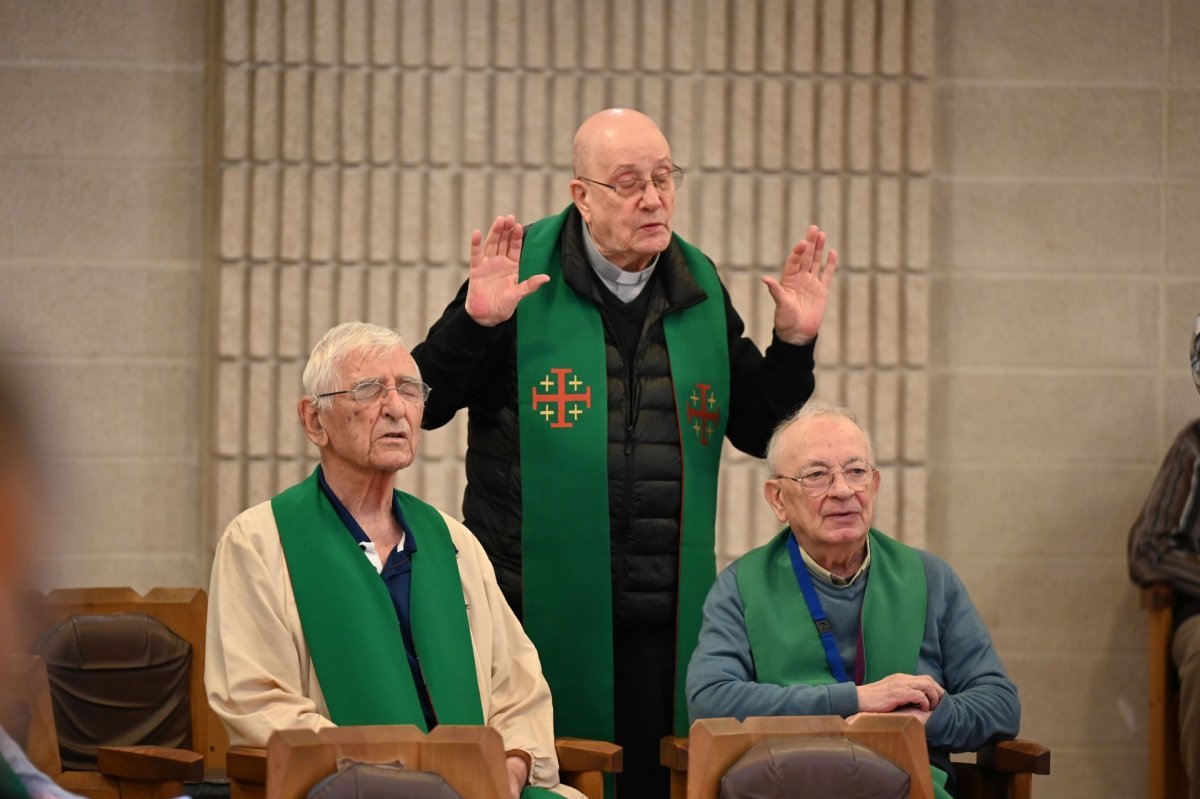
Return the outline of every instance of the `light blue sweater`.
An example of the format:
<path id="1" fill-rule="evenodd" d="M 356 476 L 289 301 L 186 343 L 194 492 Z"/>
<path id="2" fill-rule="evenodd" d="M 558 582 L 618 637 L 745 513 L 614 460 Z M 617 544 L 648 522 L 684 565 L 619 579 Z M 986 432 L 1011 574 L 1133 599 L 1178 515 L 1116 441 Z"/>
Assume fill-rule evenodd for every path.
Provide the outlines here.
<path id="1" fill-rule="evenodd" d="M 928 587 L 927 621 L 916 672 L 929 675 L 947 691 L 925 725 L 929 748 L 971 752 L 993 739 L 1013 738 L 1019 729 L 1020 707 L 1016 686 L 1008 677 L 994 649 L 987 630 L 960 579 L 943 560 L 922 551 Z M 856 688 L 853 683 L 784 686 L 757 682 L 754 661 L 745 626 L 743 601 L 737 586 L 736 562 L 720 573 L 707 598 L 699 641 L 689 665 L 686 688 L 691 721 L 700 718 L 787 715 L 852 715 L 859 711 Z M 840 654 L 852 673 L 861 605 L 872 565 L 864 576 L 847 587 L 836 587 L 819 578 L 813 578 L 820 600 L 834 630 Z M 808 617 L 794 620 L 797 625 L 812 625 Z"/>

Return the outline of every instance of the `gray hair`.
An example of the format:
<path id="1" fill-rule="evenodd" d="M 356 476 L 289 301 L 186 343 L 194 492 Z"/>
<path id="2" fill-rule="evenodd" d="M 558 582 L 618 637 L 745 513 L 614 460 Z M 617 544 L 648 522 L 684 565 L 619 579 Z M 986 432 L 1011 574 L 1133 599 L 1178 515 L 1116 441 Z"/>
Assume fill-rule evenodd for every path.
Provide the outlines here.
<path id="1" fill-rule="evenodd" d="M 767 445 L 766 458 L 771 474 L 779 474 L 777 459 L 780 442 L 786 430 L 798 423 L 812 418 L 827 417 L 844 418 L 853 423 L 863 434 L 867 444 L 869 458 L 874 461 L 873 445 L 869 433 L 853 412 L 847 407 L 838 403 L 819 400 L 811 400 L 782 420 L 775 428 Z"/>
<path id="2" fill-rule="evenodd" d="M 347 322 L 334 327 L 324 334 L 314 347 L 302 375 L 302 381 L 305 394 L 312 398 L 318 409 L 325 410 L 332 404 L 330 397 L 318 398 L 320 394 L 340 390 L 340 369 L 343 359 L 352 352 L 362 351 L 368 354 L 384 353 L 405 346 L 402 338 L 398 332 L 378 325 L 360 322 Z"/>

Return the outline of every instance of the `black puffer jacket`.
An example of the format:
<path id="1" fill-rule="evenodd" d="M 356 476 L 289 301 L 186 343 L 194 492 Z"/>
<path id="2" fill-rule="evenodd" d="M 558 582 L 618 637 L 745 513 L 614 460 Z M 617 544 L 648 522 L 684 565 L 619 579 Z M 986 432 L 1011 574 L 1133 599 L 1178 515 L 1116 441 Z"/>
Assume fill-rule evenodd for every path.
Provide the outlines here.
<path id="1" fill-rule="evenodd" d="M 681 501 L 680 445 L 662 317 L 701 301 L 705 295 L 691 277 L 679 248 L 673 244 L 661 255 L 650 283 L 645 321 L 632 364 L 624 360 L 617 326 L 605 306 L 602 288 L 587 261 L 580 216 L 573 208 L 559 237 L 565 282 L 598 305 L 604 321 L 608 375 L 609 431 L 609 478 L 614 615 L 617 624 L 674 625 Z M 521 493 L 516 374 L 516 318 L 494 328 L 479 327 L 465 312 L 465 283 L 421 345 L 412 350 L 424 380 L 433 387 L 422 426 L 432 430 L 448 422 L 461 407 L 468 407 L 467 486 L 463 504 L 464 521 L 482 543 L 496 569 L 499 584 L 516 613 L 521 616 Z M 744 325 L 725 294 L 731 373 L 731 392 L 727 437 L 741 450 L 761 457 L 774 425 L 811 395 L 813 388 L 813 345 L 798 347 L 774 340 L 765 358 L 743 333 Z"/>

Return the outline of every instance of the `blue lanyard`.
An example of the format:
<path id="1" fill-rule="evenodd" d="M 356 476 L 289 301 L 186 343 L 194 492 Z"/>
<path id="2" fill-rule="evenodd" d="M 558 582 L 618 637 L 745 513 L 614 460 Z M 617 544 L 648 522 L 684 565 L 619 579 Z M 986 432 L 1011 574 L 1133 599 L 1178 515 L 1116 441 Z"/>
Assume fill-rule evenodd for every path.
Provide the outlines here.
<path id="1" fill-rule="evenodd" d="M 794 535 L 789 535 L 787 539 L 787 547 L 794 573 L 804 596 L 808 609 L 821 640 L 831 673 L 838 682 L 849 682 L 842 659 L 838 651 L 831 625 L 821 605 L 807 567 L 803 561 L 798 544 Z"/>

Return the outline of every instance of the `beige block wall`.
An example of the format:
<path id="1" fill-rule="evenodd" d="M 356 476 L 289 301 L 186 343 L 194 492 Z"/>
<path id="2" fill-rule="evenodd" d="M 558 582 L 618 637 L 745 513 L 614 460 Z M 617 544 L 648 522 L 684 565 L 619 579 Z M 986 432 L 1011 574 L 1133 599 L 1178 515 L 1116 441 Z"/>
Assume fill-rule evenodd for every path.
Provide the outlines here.
<path id="1" fill-rule="evenodd" d="M 0 0 L 0 344 L 7 368 L 17 368 L 40 410 L 46 438 L 49 493 L 46 517 L 52 534 L 38 539 L 39 581 L 42 586 L 130 585 L 142 591 L 157 585 L 205 584 L 207 563 L 200 530 L 202 268 L 205 5 L 198 0 Z"/>
<path id="2" fill-rule="evenodd" d="M 1125 540 L 1168 444 L 1186 421 L 1200 415 L 1200 401 L 1188 377 L 1187 336 L 1200 304 L 1200 177 L 1196 109 L 1200 86 L 1200 13 L 1187 1 L 1056 3 L 1016 0 L 981 3 L 940 0 L 935 11 L 934 147 L 930 320 L 931 354 L 928 545 L 951 561 L 971 590 L 1023 695 L 1023 734 L 1053 747 L 1053 775 L 1037 783 L 1037 794 L 1056 797 L 1145 796 L 1145 627 L 1126 573 Z"/>

